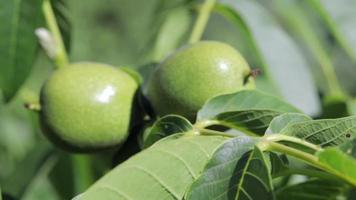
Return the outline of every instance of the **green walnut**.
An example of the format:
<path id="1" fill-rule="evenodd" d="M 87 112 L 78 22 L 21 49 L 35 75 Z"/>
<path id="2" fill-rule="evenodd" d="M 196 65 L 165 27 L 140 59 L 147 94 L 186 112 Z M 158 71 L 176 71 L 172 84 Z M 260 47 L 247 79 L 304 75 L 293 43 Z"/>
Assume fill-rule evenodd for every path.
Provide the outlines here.
<path id="1" fill-rule="evenodd" d="M 85 152 L 109 148 L 115 146 L 120 146 L 126 139 L 128 135 L 133 104 L 138 85 L 137 81 L 124 71 L 107 65 L 94 63 L 75 63 L 61 68 L 55 71 L 48 79 L 42 88 L 40 99 L 41 106 L 40 117 L 42 128 L 45 135 L 54 143 L 66 150 L 77 152 Z"/>
<path id="2" fill-rule="evenodd" d="M 251 89 L 255 87 L 254 80 L 251 75 L 251 71 L 247 63 L 237 50 L 230 46 L 224 43 L 213 41 L 202 41 L 194 44 L 185 46 L 164 60 L 153 73 L 149 82 L 146 94 L 148 99 L 157 115 L 162 116 L 168 114 L 177 114 L 182 115 L 192 120 L 195 116 L 197 112 L 207 100 L 215 96 L 223 94 L 236 92 L 242 89 Z"/>

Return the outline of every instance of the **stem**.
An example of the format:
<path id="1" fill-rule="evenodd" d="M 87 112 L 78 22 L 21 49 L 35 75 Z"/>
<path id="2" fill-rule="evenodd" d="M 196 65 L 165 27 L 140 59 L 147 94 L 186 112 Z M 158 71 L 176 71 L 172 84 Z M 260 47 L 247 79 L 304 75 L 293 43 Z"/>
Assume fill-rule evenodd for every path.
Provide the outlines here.
<path id="1" fill-rule="evenodd" d="M 230 134 L 225 132 L 218 131 L 207 129 L 199 129 L 198 132 L 202 135 L 217 135 L 227 137 L 235 137 L 238 136 L 234 134 Z"/>
<path id="2" fill-rule="evenodd" d="M 44 0 L 43 3 L 42 7 L 46 21 L 48 28 L 52 34 L 52 35 L 54 39 L 56 48 L 56 52 L 54 57 L 54 61 L 57 67 L 59 68 L 67 65 L 68 63 L 68 57 L 66 52 L 61 34 L 51 5 L 50 0 Z"/>
<path id="3" fill-rule="evenodd" d="M 318 157 L 317 157 L 313 155 L 284 145 L 274 142 L 270 142 L 266 144 L 268 152 L 269 151 L 274 151 L 287 154 L 288 155 L 292 156 L 301 160 L 307 163 L 308 164 L 327 172 L 336 176 L 340 178 L 354 186 L 356 186 L 356 182 L 353 181 L 343 174 L 327 166 L 320 162 L 319 161 Z"/>
<path id="4" fill-rule="evenodd" d="M 215 4 L 216 0 L 205 0 L 204 4 L 203 5 L 199 11 L 199 14 L 195 24 L 191 35 L 189 41 L 189 43 L 194 43 L 200 40 L 200 38 L 201 38 L 208 21 L 210 16 L 211 11 L 213 8 Z"/>
<path id="5" fill-rule="evenodd" d="M 286 141 L 302 145 L 311 149 L 318 151 L 322 150 L 323 149 L 319 146 L 306 141 L 299 138 L 293 137 L 287 135 L 277 134 L 272 134 L 274 135 L 270 135 L 266 136 L 265 140 L 273 142 Z"/>
<path id="6" fill-rule="evenodd" d="M 203 129 L 207 130 L 211 130 L 205 128 L 211 126 L 216 125 L 220 125 L 227 128 L 231 129 L 235 129 L 240 131 L 249 136 L 255 137 L 256 136 L 261 136 L 256 134 L 252 132 L 251 132 L 246 129 L 240 128 L 241 127 L 231 126 L 230 124 L 222 122 L 223 121 L 211 120 L 202 120 L 204 121 L 200 121 L 194 124 L 194 127 L 199 130 Z M 239 135 L 234 135 L 235 137 Z M 218 132 L 222 133 L 219 131 L 218 131 Z"/>
<path id="7" fill-rule="evenodd" d="M 85 191 L 94 181 L 93 175 L 91 167 L 91 161 L 89 156 L 85 155 L 72 155 L 72 160 L 75 178 L 74 180 L 76 193 L 81 193 Z"/>
<path id="8" fill-rule="evenodd" d="M 304 169 L 294 168 L 290 168 L 274 175 L 273 178 L 275 178 L 283 176 L 291 175 L 295 174 L 304 175 L 310 177 L 316 177 L 324 179 L 334 179 L 338 180 L 338 178 L 333 175 L 330 174 L 322 171 L 312 170 Z"/>
<path id="9" fill-rule="evenodd" d="M 203 120 L 205 121 L 201 121 L 194 124 L 194 127 L 198 129 L 203 129 L 209 126 L 216 125 L 220 124 L 219 123 L 218 121 L 212 120 Z"/>
<path id="10" fill-rule="evenodd" d="M 320 169 L 321 169 L 325 170 L 325 166 L 323 165 L 319 162 L 317 157 L 313 155 L 284 145 L 274 142 L 269 142 L 268 145 L 268 150 L 271 151 L 275 151 L 287 154 L 300 159 Z"/>
<path id="11" fill-rule="evenodd" d="M 25 109 L 26 108 L 32 111 L 39 112 L 41 111 L 41 106 L 39 102 L 35 102 L 37 103 L 25 103 L 24 107 L 25 105 Z"/>

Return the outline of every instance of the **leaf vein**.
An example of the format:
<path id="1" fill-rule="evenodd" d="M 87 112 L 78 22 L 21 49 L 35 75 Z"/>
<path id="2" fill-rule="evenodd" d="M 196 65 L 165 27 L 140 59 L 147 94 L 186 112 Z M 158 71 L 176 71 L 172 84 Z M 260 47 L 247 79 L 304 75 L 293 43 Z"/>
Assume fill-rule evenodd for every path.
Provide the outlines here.
<path id="1" fill-rule="evenodd" d="M 197 176 L 185 160 L 178 155 L 176 155 L 176 154 L 172 152 L 166 151 L 159 149 L 154 150 L 160 152 L 161 152 L 176 158 L 177 159 L 181 162 L 182 162 L 185 167 L 188 171 L 192 177 L 193 179 L 197 179 Z"/>
<path id="2" fill-rule="evenodd" d="M 158 177 L 154 174 L 148 170 L 144 168 L 138 166 L 132 165 L 133 166 L 128 166 L 125 168 L 130 168 L 130 167 L 135 169 L 139 169 L 138 170 L 143 172 L 154 179 L 155 180 L 170 194 L 171 194 L 171 196 L 178 200 L 180 199 L 179 195 L 175 193 L 173 189 L 169 188 L 166 183 L 165 183 Z"/>

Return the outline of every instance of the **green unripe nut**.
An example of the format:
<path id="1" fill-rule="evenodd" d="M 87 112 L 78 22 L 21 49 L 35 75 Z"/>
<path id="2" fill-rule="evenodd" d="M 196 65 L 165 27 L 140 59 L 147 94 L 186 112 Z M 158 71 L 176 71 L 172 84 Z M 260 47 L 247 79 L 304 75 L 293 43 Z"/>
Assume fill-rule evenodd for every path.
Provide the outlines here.
<path id="1" fill-rule="evenodd" d="M 161 116 L 168 114 L 177 114 L 182 115 L 192 120 L 195 116 L 197 112 L 207 100 L 215 96 L 223 94 L 236 92 L 242 89 L 252 89 L 255 87 L 253 77 L 251 77 L 251 71 L 247 63 L 237 50 L 230 46 L 224 43 L 213 41 L 203 41 L 183 47 L 163 61 L 154 72 L 149 83 L 147 93 L 147 97 L 156 113 Z"/>
<path id="2" fill-rule="evenodd" d="M 133 101 L 139 84 L 129 74 L 122 70 L 107 65 L 94 63 L 77 63 L 60 68 L 53 73 L 45 83 L 41 91 L 40 101 L 41 105 L 40 119 L 44 134 L 54 143 L 63 148 L 70 151 L 81 152 L 91 151 L 108 148 L 121 145 L 126 139 L 128 135 Z"/>

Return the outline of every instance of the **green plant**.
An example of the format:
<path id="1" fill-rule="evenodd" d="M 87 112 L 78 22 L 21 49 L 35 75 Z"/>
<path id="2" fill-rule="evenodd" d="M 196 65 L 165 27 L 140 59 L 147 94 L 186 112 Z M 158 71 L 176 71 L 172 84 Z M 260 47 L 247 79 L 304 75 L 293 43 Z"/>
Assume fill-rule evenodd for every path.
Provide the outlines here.
<path id="1" fill-rule="evenodd" d="M 190 119 L 194 119 L 196 113 L 208 99 L 218 95 L 235 92 L 244 89 L 250 89 L 254 88 L 254 82 L 251 71 L 247 63 L 239 53 L 229 45 L 220 42 L 208 41 L 202 41 L 183 47 L 163 61 L 153 73 L 151 80 L 149 83 L 147 95 L 148 99 L 159 116 L 163 116 L 169 114 L 180 114 Z"/>
<path id="2" fill-rule="evenodd" d="M 54 72 L 45 83 L 41 91 L 40 104 L 41 108 L 40 112 L 42 125 L 45 135 L 55 143 L 64 148 L 76 151 L 91 151 L 120 145 L 124 143 L 128 135 L 135 94 L 138 88 L 137 83 L 131 76 L 124 71 L 110 66 L 96 63 L 76 63 L 61 68 Z"/>
<path id="3" fill-rule="evenodd" d="M 253 90 L 247 90 L 231 94 L 217 96 L 208 101 L 198 113 L 198 121 L 194 124 L 179 116 L 171 115 L 158 120 L 147 132 L 144 142 L 147 149 L 112 170 L 84 193 L 78 196 L 77 200 L 89 200 L 104 197 L 108 199 L 122 198 L 145 199 L 246 199 L 279 199 L 292 194 L 295 199 L 304 198 L 311 199 L 317 190 L 310 190 L 306 193 L 300 194 L 293 194 L 298 188 L 285 187 L 284 190 L 275 190 L 272 179 L 298 174 L 310 177 L 311 183 L 305 182 L 310 187 L 315 187 L 332 182 L 331 187 L 323 190 L 321 197 L 326 198 L 347 194 L 356 184 L 356 178 L 354 170 L 356 166 L 355 153 L 355 141 L 356 131 L 355 126 L 356 120 L 355 116 L 337 119 L 313 120 L 296 109 L 275 97 Z M 236 130 L 231 132 L 218 131 L 208 128 L 212 125 L 220 125 Z M 310 167 L 289 162 L 293 157 Z M 151 186 L 143 188 L 141 182 Z"/>
<path id="4" fill-rule="evenodd" d="M 208 200 L 212 199 L 227 200 L 353 200 L 356 193 L 356 124 L 355 43 L 352 37 L 356 31 L 355 18 L 356 0 L 219 0 L 109 0 L 105 2 L 93 0 L 81 1 L 53 0 L 0 0 L 0 93 L 0 184 L 0 199 L 48 200 L 67 199 L 83 200 L 110 199 L 151 200 L 163 199 Z M 36 51 L 38 40 L 44 51 Z"/>

